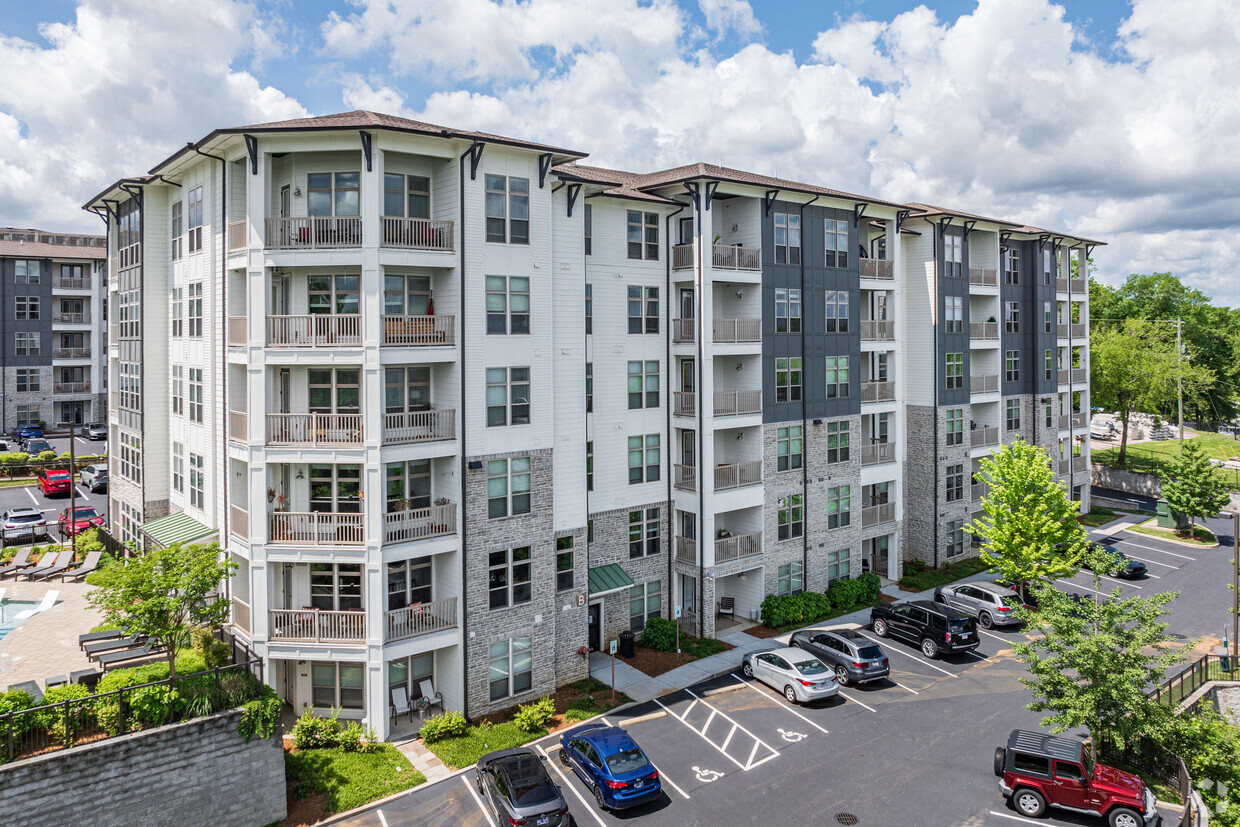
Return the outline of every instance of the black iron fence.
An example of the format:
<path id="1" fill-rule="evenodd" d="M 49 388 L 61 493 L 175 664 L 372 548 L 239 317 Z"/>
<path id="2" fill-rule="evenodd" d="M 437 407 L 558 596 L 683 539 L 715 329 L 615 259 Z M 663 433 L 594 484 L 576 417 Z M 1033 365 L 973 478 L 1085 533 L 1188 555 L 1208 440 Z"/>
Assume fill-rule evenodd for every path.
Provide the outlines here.
<path id="1" fill-rule="evenodd" d="M 1190 663 L 1187 667 L 1158 686 L 1149 696 L 1157 702 L 1166 705 L 1178 705 L 1186 698 L 1210 681 L 1232 678 L 1234 668 L 1228 656 L 1207 654 Z"/>

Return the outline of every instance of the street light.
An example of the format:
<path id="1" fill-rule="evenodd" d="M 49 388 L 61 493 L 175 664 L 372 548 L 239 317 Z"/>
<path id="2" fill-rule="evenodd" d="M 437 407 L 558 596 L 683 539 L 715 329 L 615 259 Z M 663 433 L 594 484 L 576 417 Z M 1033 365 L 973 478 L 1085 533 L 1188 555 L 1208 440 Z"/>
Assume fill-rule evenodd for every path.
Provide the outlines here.
<path id="1" fill-rule="evenodd" d="M 69 465 L 70 487 L 70 501 L 68 515 L 68 529 L 70 533 L 70 548 L 75 549 L 76 545 L 74 531 L 76 524 L 76 487 L 77 483 L 76 474 L 75 449 L 75 423 L 70 421 L 59 424 L 63 427 L 67 427 L 69 431 L 69 445 L 70 461 Z"/>

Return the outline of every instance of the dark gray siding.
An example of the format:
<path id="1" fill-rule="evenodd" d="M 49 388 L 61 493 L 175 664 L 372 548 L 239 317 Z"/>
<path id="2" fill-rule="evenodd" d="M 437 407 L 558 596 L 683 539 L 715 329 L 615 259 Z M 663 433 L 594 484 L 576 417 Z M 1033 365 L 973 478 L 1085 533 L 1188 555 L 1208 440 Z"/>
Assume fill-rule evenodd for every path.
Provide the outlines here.
<path id="1" fill-rule="evenodd" d="M 53 265 L 50 259 L 24 259 L 40 261 L 40 279 L 38 284 L 16 284 L 16 258 L 0 259 L 3 270 L 0 291 L 0 356 L 4 367 L 34 367 L 51 365 L 53 344 L 51 335 L 53 307 L 52 294 Z M 15 356 L 15 336 L 16 332 L 35 332 L 40 334 L 40 352 L 38 356 Z M 16 300 L 17 296 L 37 296 L 39 300 L 39 320 L 16 320 Z"/>
<path id="2" fill-rule="evenodd" d="M 967 241 L 962 245 L 961 273 L 959 277 L 945 275 L 943 236 L 948 235 L 960 236 L 964 234 L 963 226 L 950 226 L 935 229 L 935 251 L 937 279 L 937 318 L 936 333 L 938 352 L 936 369 L 938 376 L 937 389 L 939 406 L 959 407 L 970 402 L 970 387 L 969 378 L 971 369 L 969 325 L 969 253 Z M 963 364 L 964 380 L 962 389 L 947 390 L 945 369 L 946 353 L 964 353 Z M 946 296 L 962 296 L 963 320 L 962 333 L 947 333 L 945 322 Z"/>
<path id="3" fill-rule="evenodd" d="M 1055 283 L 1046 284 L 1043 274 L 1041 260 L 1044 243 L 1039 241 L 1030 241 L 1022 244 L 1022 254 L 1027 255 L 1031 287 L 1038 312 L 1038 322 L 1034 344 L 1036 361 L 1034 391 L 1038 396 L 1054 396 L 1058 390 L 1058 380 L 1054 361 L 1050 378 L 1045 377 L 1045 350 L 1052 350 L 1052 359 L 1056 358 L 1057 342 L 1058 307 Z M 1042 317 L 1044 302 L 1049 302 L 1052 310 L 1052 323 L 1050 332 L 1046 334 Z"/>
<path id="4" fill-rule="evenodd" d="M 1001 252 L 998 276 L 1000 287 L 1000 336 L 1001 392 L 1004 397 L 1033 393 L 1038 371 L 1043 369 L 1043 359 L 1037 344 L 1037 335 L 1043 328 L 1042 302 L 1038 299 L 1032 270 L 1028 243 L 1010 242 L 1004 247 L 1011 247 L 1018 250 L 1020 266 L 1018 284 L 1007 284 L 1005 261 Z M 1020 381 L 1008 381 L 1004 368 L 1006 352 L 1014 349 L 1020 353 Z M 1006 304 L 1010 301 L 1019 302 L 1020 323 L 1019 334 L 1008 333 L 1006 329 Z M 1054 336 L 1054 329 L 1052 325 L 1052 340 Z"/>

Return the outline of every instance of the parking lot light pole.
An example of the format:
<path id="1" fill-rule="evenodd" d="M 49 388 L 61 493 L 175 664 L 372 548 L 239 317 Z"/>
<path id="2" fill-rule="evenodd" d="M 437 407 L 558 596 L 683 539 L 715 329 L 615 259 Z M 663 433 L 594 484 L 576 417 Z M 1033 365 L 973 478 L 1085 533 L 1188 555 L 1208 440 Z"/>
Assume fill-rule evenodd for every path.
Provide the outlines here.
<path id="1" fill-rule="evenodd" d="M 1232 670 L 1236 670 L 1237 658 L 1240 654 L 1240 643 L 1237 639 L 1240 635 L 1240 507 L 1232 511 L 1233 523 L 1233 589 L 1232 614 L 1233 618 L 1232 643 L 1232 655 L 1230 665 Z"/>
<path id="2" fill-rule="evenodd" d="M 72 421 L 65 423 L 69 430 L 69 445 L 70 461 L 69 466 L 70 488 L 69 517 L 68 526 L 70 545 L 70 550 L 75 549 L 76 545 L 73 531 L 76 524 L 76 486 L 75 449 L 74 445 L 75 439 L 75 425 Z"/>

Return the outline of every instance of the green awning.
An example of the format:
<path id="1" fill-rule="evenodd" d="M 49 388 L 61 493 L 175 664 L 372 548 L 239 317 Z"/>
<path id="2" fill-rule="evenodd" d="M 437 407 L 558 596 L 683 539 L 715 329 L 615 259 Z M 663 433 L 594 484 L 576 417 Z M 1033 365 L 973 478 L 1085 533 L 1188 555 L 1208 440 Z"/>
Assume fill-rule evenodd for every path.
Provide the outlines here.
<path id="1" fill-rule="evenodd" d="M 596 597 L 613 593 L 627 589 L 634 585 L 634 581 L 625 571 L 620 564 L 614 563 L 590 568 L 588 579 L 590 597 Z"/>
<path id="2" fill-rule="evenodd" d="M 210 528 L 195 520 L 183 512 L 178 512 L 143 524 L 140 529 L 152 542 L 164 548 L 178 543 L 182 544 L 195 542 L 217 533 L 216 529 Z"/>

